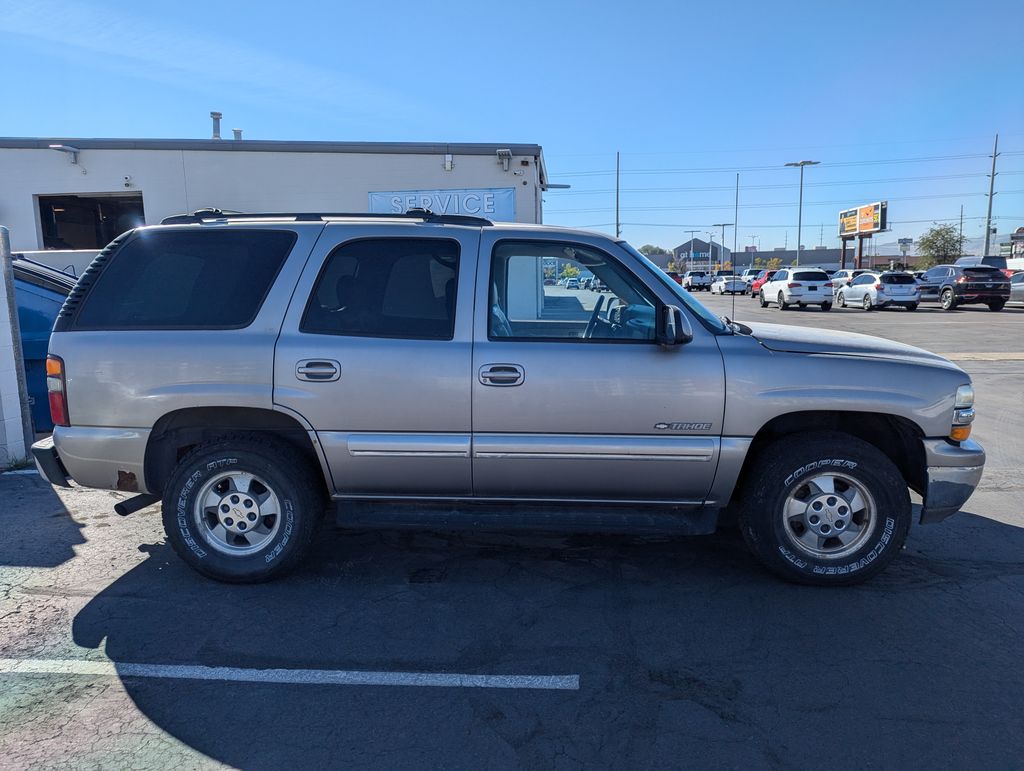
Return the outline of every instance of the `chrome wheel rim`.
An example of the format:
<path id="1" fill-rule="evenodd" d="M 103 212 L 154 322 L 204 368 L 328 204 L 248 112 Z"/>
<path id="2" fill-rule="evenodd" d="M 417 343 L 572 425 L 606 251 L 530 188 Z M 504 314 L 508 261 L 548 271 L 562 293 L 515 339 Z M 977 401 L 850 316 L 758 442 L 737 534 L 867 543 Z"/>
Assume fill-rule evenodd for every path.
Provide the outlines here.
<path id="1" fill-rule="evenodd" d="M 846 307 L 846 302 L 844 293 L 840 293 L 837 299 L 838 304 L 842 307 Z"/>
<path id="2" fill-rule="evenodd" d="M 950 307 L 952 299 L 952 293 L 947 290 L 942 296 L 942 307 L 947 310 Z"/>
<path id="3" fill-rule="evenodd" d="M 872 495 L 863 484 L 848 475 L 832 472 L 815 475 L 803 481 L 788 495 L 783 508 L 783 527 L 792 545 L 813 558 L 827 560 L 843 558 L 856 551 L 869 539 L 877 524 L 877 508 Z"/>
<path id="4" fill-rule="evenodd" d="M 216 475 L 204 485 L 196 499 L 193 512 L 195 524 L 206 542 L 217 551 L 234 556 L 243 556 L 256 553 L 268 545 L 279 530 L 281 518 L 280 501 L 271 487 L 261 478 L 248 472 L 228 471 Z"/>
<path id="5" fill-rule="evenodd" d="M 865 310 L 869 310 L 872 304 L 869 296 L 865 295 L 863 299 L 862 304 Z"/>

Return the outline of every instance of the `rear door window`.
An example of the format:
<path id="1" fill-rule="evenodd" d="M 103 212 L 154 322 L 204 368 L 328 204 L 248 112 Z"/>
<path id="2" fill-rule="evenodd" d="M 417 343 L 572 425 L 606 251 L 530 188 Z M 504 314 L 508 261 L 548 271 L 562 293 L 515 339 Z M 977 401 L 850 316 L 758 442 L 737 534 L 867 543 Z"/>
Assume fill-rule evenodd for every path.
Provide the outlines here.
<path id="1" fill-rule="evenodd" d="M 342 244 L 329 255 L 307 305 L 300 328 L 302 332 L 365 337 L 447 340 L 453 339 L 459 255 L 459 242 L 445 239 L 380 238 L 363 240 Z"/>
<path id="2" fill-rule="evenodd" d="M 87 294 L 73 326 L 78 329 L 221 329 L 242 328 L 252 323 L 280 268 L 295 242 L 296 233 L 289 231 L 231 229 L 222 231 L 202 230 L 165 230 L 141 231 L 116 252 Z"/>

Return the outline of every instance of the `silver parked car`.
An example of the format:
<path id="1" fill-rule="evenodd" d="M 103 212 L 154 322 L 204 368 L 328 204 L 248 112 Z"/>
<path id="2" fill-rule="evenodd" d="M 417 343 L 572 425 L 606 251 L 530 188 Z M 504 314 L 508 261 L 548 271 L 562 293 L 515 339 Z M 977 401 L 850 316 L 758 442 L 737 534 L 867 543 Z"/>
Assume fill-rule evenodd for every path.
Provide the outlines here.
<path id="1" fill-rule="evenodd" d="M 911 311 L 916 310 L 920 302 L 920 285 L 912 274 L 894 271 L 881 273 L 867 272 L 858 276 L 849 284 L 838 290 L 835 302 L 841 307 L 856 306 L 868 311 L 878 308 L 891 307 L 903 307 Z"/>
<path id="2" fill-rule="evenodd" d="M 1011 291 L 1010 302 L 1024 302 L 1024 272 L 1020 272 L 1014 274 L 1011 278 Z"/>
<path id="3" fill-rule="evenodd" d="M 959 510 L 981 479 L 986 454 L 970 437 L 975 402 L 970 376 L 944 358 L 907 345 L 850 333 L 734 323 L 714 315 L 630 245 L 604 234 L 417 211 L 405 215 L 235 214 L 206 210 L 128 232 L 104 249 L 78 282 L 56 320 L 47 367 L 54 433 L 32 447 L 40 472 L 54 484 L 106 488 L 133 495 L 114 507 L 123 515 L 160 501 L 168 541 L 184 561 L 208 577 L 235 582 L 268 580 L 298 566 L 307 554 L 329 503 L 340 526 L 516 527 L 702 534 L 714 531 L 723 512 L 736 515 L 749 548 L 770 570 L 792 581 L 829 585 L 855 583 L 879 572 L 898 554 L 912 523 L 911 489 L 921 495 L 920 522 L 938 522 Z M 552 260 L 596 275 L 611 293 L 568 293 L 542 279 Z"/>

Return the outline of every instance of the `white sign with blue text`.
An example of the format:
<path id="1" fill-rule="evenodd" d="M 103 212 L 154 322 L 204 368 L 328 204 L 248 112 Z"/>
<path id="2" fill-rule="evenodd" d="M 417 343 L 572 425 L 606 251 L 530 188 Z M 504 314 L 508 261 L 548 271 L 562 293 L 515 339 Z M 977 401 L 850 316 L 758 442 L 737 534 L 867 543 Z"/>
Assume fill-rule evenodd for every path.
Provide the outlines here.
<path id="1" fill-rule="evenodd" d="M 488 188 L 486 189 L 449 189 L 369 192 L 369 211 L 375 213 L 400 214 L 412 208 L 426 208 L 437 214 L 451 214 L 477 216 L 502 221 L 515 221 L 515 188 Z"/>

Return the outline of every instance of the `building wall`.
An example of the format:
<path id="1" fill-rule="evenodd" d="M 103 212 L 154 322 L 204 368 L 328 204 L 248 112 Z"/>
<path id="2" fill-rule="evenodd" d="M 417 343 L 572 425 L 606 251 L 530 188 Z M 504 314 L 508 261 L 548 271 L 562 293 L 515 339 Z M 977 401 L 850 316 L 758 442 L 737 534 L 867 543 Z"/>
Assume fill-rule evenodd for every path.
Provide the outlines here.
<path id="1" fill-rule="evenodd" d="M 11 229 L 12 249 L 17 252 L 43 248 L 37 201 L 37 195 L 142 193 L 147 224 L 157 223 L 166 216 L 208 207 L 246 211 L 368 211 L 368 192 L 425 189 L 515 188 L 515 221 L 541 222 L 541 170 L 536 156 L 513 156 L 506 172 L 494 154 L 454 155 L 454 170 L 444 171 L 444 154 L 337 152 L 244 151 L 233 140 L 224 140 L 231 150 L 135 149 L 81 149 L 77 166 L 70 162 L 70 155 L 47 148 L 0 147 L 0 223 Z M 128 188 L 123 177 L 131 176 Z"/>

